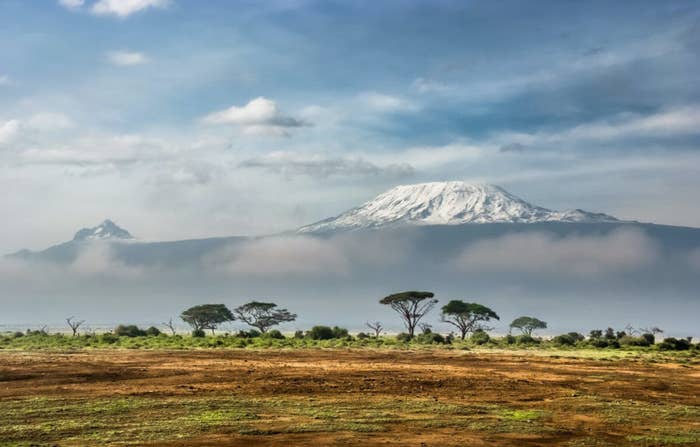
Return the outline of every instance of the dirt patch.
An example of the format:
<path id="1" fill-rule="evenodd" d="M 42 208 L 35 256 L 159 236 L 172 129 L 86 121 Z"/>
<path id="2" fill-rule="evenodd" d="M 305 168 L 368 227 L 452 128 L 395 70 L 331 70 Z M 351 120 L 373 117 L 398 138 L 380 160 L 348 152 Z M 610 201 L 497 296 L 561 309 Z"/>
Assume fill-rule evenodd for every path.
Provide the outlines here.
<path id="1" fill-rule="evenodd" d="M 297 445 L 505 446 L 556 445 L 560 446 L 613 445 L 700 445 L 700 384 L 697 365 L 671 369 L 665 364 L 629 360 L 607 361 L 523 355 L 443 351 L 311 350 L 262 350 L 150 351 L 8 352 L 0 353 L 0 412 L 0 445 L 35 445 L 268 446 Z"/>

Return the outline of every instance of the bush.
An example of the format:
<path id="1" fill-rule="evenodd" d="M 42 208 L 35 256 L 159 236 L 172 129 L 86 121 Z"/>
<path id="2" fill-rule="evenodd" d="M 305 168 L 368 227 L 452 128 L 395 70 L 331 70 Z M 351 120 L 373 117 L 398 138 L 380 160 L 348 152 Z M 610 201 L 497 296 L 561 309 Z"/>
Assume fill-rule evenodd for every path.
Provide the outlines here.
<path id="1" fill-rule="evenodd" d="M 621 337 L 618 341 L 621 346 L 641 346 L 645 347 L 650 345 L 649 341 L 644 336 L 636 337 L 628 335 Z"/>
<path id="2" fill-rule="evenodd" d="M 99 336 L 99 342 L 109 344 L 113 344 L 119 341 L 119 337 L 111 333 L 104 333 Z"/>
<path id="3" fill-rule="evenodd" d="M 367 334 L 363 332 L 359 332 L 356 336 L 357 339 L 360 340 L 367 339 L 371 337 Z"/>
<path id="4" fill-rule="evenodd" d="M 515 344 L 517 340 L 516 337 L 510 334 L 508 334 L 503 339 L 506 344 L 510 345 Z"/>
<path id="5" fill-rule="evenodd" d="M 118 325 L 114 331 L 114 335 L 120 337 L 124 336 L 125 337 L 132 337 L 145 336 L 147 332 L 137 327 L 136 325 Z"/>
<path id="6" fill-rule="evenodd" d="M 660 350 L 673 350 L 677 351 L 690 349 L 691 345 L 690 341 L 686 339 L 678 339 L 671 337 L 669 338 L 665 338 L 658 346 Z"/>
<path id="7" fill-rule="evenodd" d="M 516 343 L 522 345 L 535 345 L 540 344 L 540 340 L 533 337 L 529 335 L 524 334 L 516 337 Z"/>
<path id="8" fill-rule="evenodd" d="M 553 338 L 552 341 L 555 344 L 561 346 L 574 346 L 585 338 L 583 335 L 575 332 L 570 332 L 570 333 L 559 335 Z"/>
<path id="9" fill-rule="evenodd" d="M 347 329 L 338 327 L 339 326 L 334 326 L 332 330 L 333 334 L 333 338 L 344 338 L 349 336 L 349 333 Z"/>
<path id="10" fill-rule="evenodd" d="M 304 332 L 300 330 L 296 330 L 298 331 L 295 331 L 294 336 L 295 339 L 303 339 L 304 337 Z"/>
<path id="11" fill-rule="evenodd" d="M 200 329 L 196 329 L 192 331 L 191 335 L 195 338 L 202 338 L 206 336 L 206 334 L 204 330 Z"/>
<path id="12" fill-rule="evenodd" d="M 161 331 L 157 328 L 153 326 L 147 328 L 145 332 L 146 335 L 149 336 L 159 336 L 161 333 Z"/>
<path id="13" fill-rule="evenodd" d="M 24 336 L 25 334 L 23 332 L 19 331 L 15 332 L 14 332 L 12 336 L 14 338 L 19 338 Z"/>
<path id="14" fill-rule="evenodd" d="M 285 339 L 285 337 L 279 330 L 275 329 L 273 329 L 264 334 L 265 338 L 278 339 Z"/>
<path id="15" fill-rule="evenodd" d="M 237 337 L 242 338 L 248 339 L 260 337 L 262 335 L 260 331 L 253 329 L 251 329 L 247 331 L 243 330 L 240 330 L 237 335 Z"/>
<path id="16" fill-rule="evenodd" d="M 427 331 L 415 337 L 415 341 L 418 343 L 427 344 L 445 344 L 445 338 L 440 334 Z"/>
<path id="17" fill-rule="evenodd" d="M 609 343 L 608 340 L 601 338 L 592 338 L 594 339 L 590 339 L 588 343 L 592 346 L 598 348 L 604 348 L 608 347 Z"/>
<path id="18" fill-rule="evenodd" d="M 655 335 L 651 333 L 645 333 L 640 337 L 642 337 L 647 341 L 648 345 L 654 345 L 655 343 Z"/>
<path id="19" fill-rule="evenodd" d="M 313 326 L 307 333 L 307 337 L 313 340 L 329 340 L 335 338 L 334 330 L 327 326 Z"/>
<path id="20" fill-rule="evenodd" d="M 470 336 L 469 341 L 474 344 L 479 345 L 483 345 L 489 342 L 490 338 L 489 334 L 482 330 L 477 330 Z"/>
<path id="21" fill-rule="evenodd" d="M 407 333 L 400 333 L 396 336 L 396 340 L 399 342 L 410 342 L 411 340 L 411 338 L 409 334 Z"/>

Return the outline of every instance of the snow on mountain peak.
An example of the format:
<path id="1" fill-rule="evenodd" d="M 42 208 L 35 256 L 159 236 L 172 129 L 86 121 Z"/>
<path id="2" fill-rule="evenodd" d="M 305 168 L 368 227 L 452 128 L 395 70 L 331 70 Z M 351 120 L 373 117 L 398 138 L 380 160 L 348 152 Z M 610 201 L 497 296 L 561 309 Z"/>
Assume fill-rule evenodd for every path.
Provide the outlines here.
<path id="1" fill-rule="evenodd" d="M 591 213 L 582 210 L 554 211 L 541 207 L 532 205 L 496 185 L 450 181 L 396 186 L 358 207 L 334 217 L 300 228 L 299 232 L 307 233 L 403 225 L 455 225 L 469 223 L 500 223 L 571 222 L 602 222 L 617 221 L 614 217 L 603 214 Z"/>
<path id="2" fill-rule="evenodd" d="M 73 241 L 95 240 L 112 239 L 133 239 L 133 236 L 127 231 L 123 229 L 107 218 L 102 223 L 95 227 L 89 228 L 84 228 L 78 231 L 74 236 Z"/>

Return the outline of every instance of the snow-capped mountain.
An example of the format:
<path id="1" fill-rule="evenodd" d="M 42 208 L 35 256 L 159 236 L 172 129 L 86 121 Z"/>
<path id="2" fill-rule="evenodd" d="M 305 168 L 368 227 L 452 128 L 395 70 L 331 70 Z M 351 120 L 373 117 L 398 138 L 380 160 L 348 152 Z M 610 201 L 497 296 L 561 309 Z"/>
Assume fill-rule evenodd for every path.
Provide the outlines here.
<path id="1" fill-rule="evenodd" d="M 402 225 L 457 225 L 461 224 L 567 222 L 585 223 L 618 222 L 617 218 L 601 213 L 593 213 L 581 210 L 556 211 L 533 205 L 511 194 L 499 186 L 484 184 L 474 184 L 458 181 L 449 181 L 397 186 L 358 207 L 334 217 L 302 227 L 298 231 L 302 233 L 316 233 L 357 229 L 387 227 Z"/>
<path id="2" fill-rule="evenodd" d="M 112 221 L 107 219 L 95 227 L 89 228 L 84 228 L 78 231 L 74 236 L 73 241 L 99 240 L 112 239 L 133 239 L 133 236 L 126 230 L 120 227 Z"/>

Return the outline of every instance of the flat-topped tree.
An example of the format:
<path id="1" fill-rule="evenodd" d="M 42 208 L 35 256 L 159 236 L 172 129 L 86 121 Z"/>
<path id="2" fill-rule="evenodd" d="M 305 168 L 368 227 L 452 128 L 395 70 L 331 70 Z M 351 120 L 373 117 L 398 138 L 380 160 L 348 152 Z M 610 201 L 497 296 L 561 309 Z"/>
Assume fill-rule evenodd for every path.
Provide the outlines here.
<path id="1" fill-rule="evenodd" d="M 389 306 L 400 315 L 402 319 L 410 337 L 414 337 L 415 328 L 423 317 L 434 307 L 438 300 L 433 298 L 435 293 L 424 291 L 405 291 L 407 292 L 396 293 L 388 296 L 380 300 L 380 303 Z"/>
<path id="2" fill-rule="evenodd" d="M 235 318 L 229 309 L 223 304 L 206 304 L 194 306 L 181 313 L 181 319 L 192 327 L 195 332 L 202 331 L 209 328 L 214 335 L 214 330 L 222 323 L 235 320 Z"/>
<path id="3" fill-rule="evenodd" d="M 480 329 L 485 330 L 484 324 L 492 319 L 499 320 L 499 316 L 491 309 L 483 305 L 476 303 L 466 303 L 460 300 L 452 300 L 446 305 L 442 307 L 442 321 L 452 325 L 459 329 L 461 335 L 461 339 L 464 340 L 467 334 Z"/>
<path id="4" fill-rule="evenodd" d="M 257 328 L 260 332 L 265 333 L 273 326 L 286 322 L 295 321 L 297 315 L 290 312 L 286 309 L 278 309 L 276 303 L 270 303 L 253 301 L 233 309 L 238 319 L 253 327 Z"/>
<path id="5" fill-rule="evenodd" d="M 510 324 L 510 329 L 515 328 L 520 330 L 524 335 L 531 336 L 533 331 L 537 329 L 547 329 L 547 323 L 534 317 L 526 316 L 522 316 L 517 318 Z"/>

